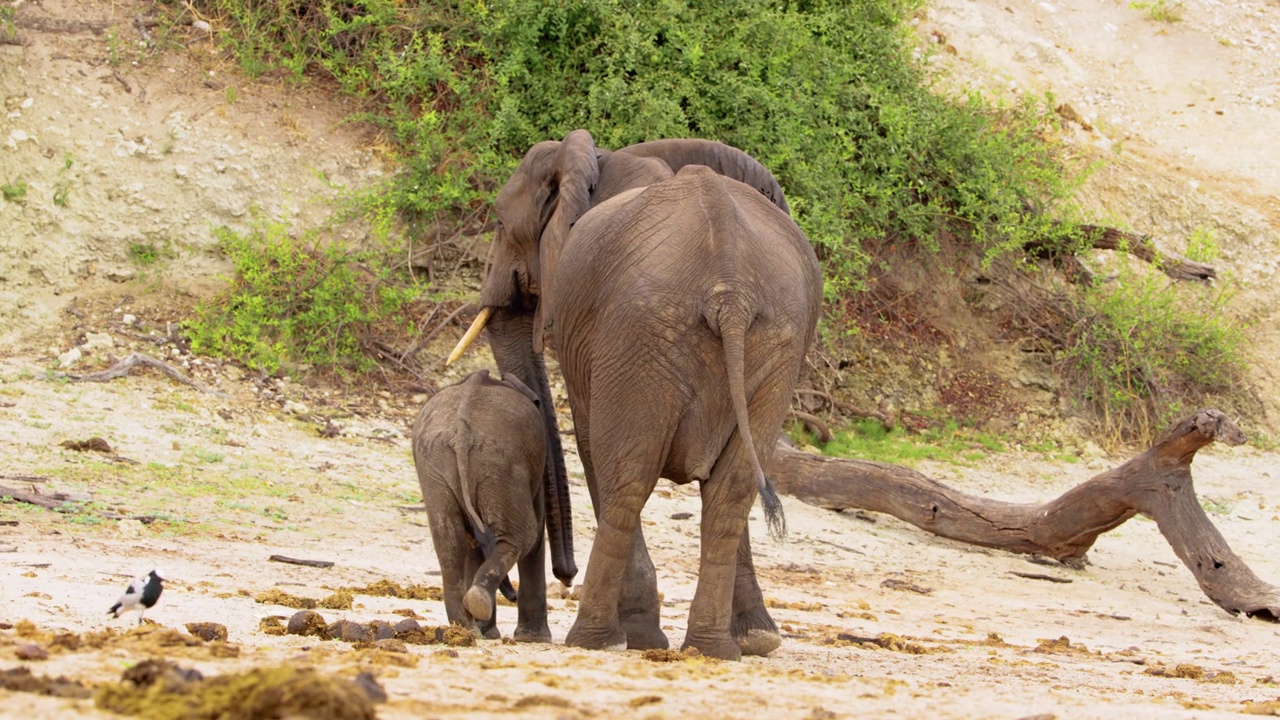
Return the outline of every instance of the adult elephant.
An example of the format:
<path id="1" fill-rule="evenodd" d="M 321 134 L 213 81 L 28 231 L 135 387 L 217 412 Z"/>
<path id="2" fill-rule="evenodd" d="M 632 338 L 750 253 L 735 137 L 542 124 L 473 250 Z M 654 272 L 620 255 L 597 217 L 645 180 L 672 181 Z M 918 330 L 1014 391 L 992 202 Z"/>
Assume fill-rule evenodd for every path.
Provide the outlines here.
<path id="1" fill-rule="evenodd" d="M 452 357 L 456 357 L 486 322 L 496 363 L 543 395 L 543 408 L 552 408 L 541 353 L 544 340 L 551 340 L 564 374 L 581 457 L 598 524 L 577 617 L 565 644 L 596 649 L 668 647 L 660 627 L 656 576 L 640 528 L 640 512 L 660 476 L 682 483 L 698 480 L 703 501 L 699 582 L 691 607 L 685 645 L 712 657 L 736 659 L 743 653 L 766 654 L 781 644 L 777 628 L 768 614 L 752 566 L 747 520 L 755 497 L 760 492 L 771 531 L 783 531 L 781 506 L 761 467 L 771 454 L 814 331 L 820 307 L 822 278 L 813 249 L 788 214 L 779 184 L 763 166 L 741 151 L 719 143 L 696 140 L 659 140 L 611 152 L 597 150 L 589 133 L 578 129 L 559 142 L 542 142 L 530 149 L 495 201 L 499 224 L 491 265 L 481 291 L 482 312 Z M 567 518 L 567 482 L 560 463 L 551 492 L 563 505 L 548 520 L 554 558 L 568 540 L 555 526 Z M 557 435 L 553 416 L 547 416 L 549 435 Z"/>

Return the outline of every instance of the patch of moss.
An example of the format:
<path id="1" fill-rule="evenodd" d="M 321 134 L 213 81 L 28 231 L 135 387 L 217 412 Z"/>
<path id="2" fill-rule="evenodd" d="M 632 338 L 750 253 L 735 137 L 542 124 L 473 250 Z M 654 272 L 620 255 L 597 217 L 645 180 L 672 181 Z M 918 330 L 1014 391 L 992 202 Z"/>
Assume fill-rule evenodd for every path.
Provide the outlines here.
<path id="1" fill-rule="evenodd" d="M 256 602 L 264 604 L 272 604 L 297 609 L 315 609 L 318 604 L 315 599 L 298 596 L 276 589 L 272 589 L 260 593 L 254 597 Z"/>
<path id="2" fill-rule="evenodd" d="M 319 608 L 338 610 L 352 610 L 354 597 L 350 590 L 342 589 L 319 601 Z"/>
<path id="3" fill-rule="evenodd" d="M 444 599 L 441 587 L 416 584 L 406 586 L 385 579 L 360 587 L 347 587 L 339 588 L 338 592 L 347 591 L 354 594 L 358 594 L 406 599 L 440 601 Z"/>

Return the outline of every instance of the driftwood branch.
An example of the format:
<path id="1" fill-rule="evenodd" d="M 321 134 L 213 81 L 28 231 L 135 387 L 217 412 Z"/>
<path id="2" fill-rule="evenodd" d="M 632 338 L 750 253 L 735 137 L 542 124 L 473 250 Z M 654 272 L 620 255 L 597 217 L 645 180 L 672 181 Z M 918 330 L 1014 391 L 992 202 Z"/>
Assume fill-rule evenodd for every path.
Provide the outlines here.
<path id="1" fill-rule="evenodd" d="M 1080 228 L 1093 238 L 1093 248 L 1103 250 L 1125 250 L 1136 257 L 1155 266 L 1168 276 L 1178 280 L 1205 281 L 1216 279 L 1216 270 L 1211 265 L 1192 261 L 1171 253 L 1164 252 L 1157 248 L 1150 236 L 1125 231 L 1110 227 L 1085 225 Z"/>
<path id="2" fill-rule="evenodd" d="M 779 443 L 768 469 L 779 491 L 811 504 L 831 509 L 857 508 L 886 513 L 941 536 L 966 543 L 1052 558 L 1078 567 L 1098 537 L 1139 513 L 1151 518 L 1212 601 L 1231 613 L 1280 621 L 1280 589 L 1259 579 L 1233 551 L 1199 505 L 1189 466 L 1197 451 L 1215 440 L 1234 446 L 1246 440 L 1239 428 L 1217 410 L 1203 410 L 1178 423 L 1147 450 L 1119 467 L 1100 474 L 1045 504 L 1006 503 L 961 493 L 908 468 L 874 462 L 813 456 Z"/>
<path id="3" fill-rule="evenodd" d="M 171 378 L 205 393 L 225 395 L 219 391 L 213 390 L 190 378 L 169 364 L 143 353 L 132 353 L 109 368 L 98 372 L 79 375 L 71 374 L 64 374 L 69 380 L 78 381 L 105 382 L 129 375 L 136 367 L 149 367 L 159 370 Z"/>
<path id="4" fill-rule="evenodd" d="M 0 497 L 6 497 L 16 501 L 60 512 L 66 508 L 68 502 L 73 502 L 71 497 L 62 493 L 43 494 L 33 490 L 29 492 L 6 486 L 0 484 Z"/>

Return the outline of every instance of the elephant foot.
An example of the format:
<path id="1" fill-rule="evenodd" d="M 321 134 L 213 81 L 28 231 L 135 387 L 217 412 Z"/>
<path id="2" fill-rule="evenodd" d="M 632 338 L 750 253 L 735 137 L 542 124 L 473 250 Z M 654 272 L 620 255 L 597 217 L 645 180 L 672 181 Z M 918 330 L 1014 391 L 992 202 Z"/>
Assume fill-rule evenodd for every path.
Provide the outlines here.
<path id="1" fill-rule="evenodd" d="M 463 604 L 468 613 L 478 621 L 488 621 L 493 615 L 492 596 L 479 587 L 473 585 L 464 596 Z"/>
<path id="2" fill-rule="evenodd" d="M 552 636 L 548 627 L 545 623 L 540 626 L 517 626 L 512 638 L 517 642 L 522 643 L 552 643 Z"/>
<path id="3" fill-rule="evenodd" d="M 579 622 L 575 622 L 565 639 L 565 646 L 577 647 L 595 650 L 618 651 L 627 649 L 627 637 L 621 628 L 616 626 L 607 630 L 602 630 L 586 627 Z"/>
<path id="4" fill-rule="evenodd" d="M 733 639 L 728 637 L 718 638 L 699 638 L 691 633 L 687 636 L 684 644 L 681 649 L 686 652 L 691 648 L 695 649 L 704 656 L 725 660 L 737 661 L 741 659 L 742 651 L 737 642 Z"/>
<path id="5" fill-rule="evenodd" d="M 735 615 L 732 626 L 732 634 L 744 655 L 764 656 L 781 646 L 781 636 L 776 625 L 762 605 L 754 612 L 746 612 Z"/>
<path id="6" fill-rule="evenodd" d="M 627 649 L 645 650 L 650 649 L 667 649 L 670 645 L 669 641 L 656 622 L 647 620 L 643 621 L 633 620 L 629 622 L 624 620 L 622 624 L 626 640 Z"/>
<path id="7" fill-rule="evenodd" d="M 757 629 L 752 629 L 743 637 L 735 638 L 743 655 L 766 656 L 781 645 L 781 638 L 780 633 Z"/>
<path id="8" fill-rule="evenodd" d="M 491 625 L 481 629 L 479 634 L 481 638 L 489 640 L 501 640 L 501 634 L 496 625 Z"/>

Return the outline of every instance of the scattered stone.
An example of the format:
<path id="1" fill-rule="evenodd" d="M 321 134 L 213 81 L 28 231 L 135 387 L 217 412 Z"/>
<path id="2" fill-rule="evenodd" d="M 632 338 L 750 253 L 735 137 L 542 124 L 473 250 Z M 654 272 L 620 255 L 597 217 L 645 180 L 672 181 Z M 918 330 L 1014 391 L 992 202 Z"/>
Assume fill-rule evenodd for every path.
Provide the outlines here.
<path id="1" fill-rule="evenodd" d="M 64 440 L 59 446 L 72 450 L 82 452 L 87 451 L 93 451 L 108 454 L 113 453 L 113 449 L 105 439 L 96 436 L 85 440 Z"/>
<path id="2" fill-rule="evenodd" d="M 78 347 L 74 347 L 58 356 L 58 368 L 69 368 L 76 364 L 82 357 L 81 351 Z"/>
<path id="3" fill-rule="evenodd" d="M 375 639 L 369 628 L 359 623 L 344 619 L 328 625 L 326 637 L 354 643 L 359 642 L 371 642 Z"/>
<path id="4" fill-rule="evenodd" d="M 185 624 L 185 628 L 193 635 L 209 642 L 220 641 L 225 642 L 228 638 L 228 632 L 226 626 L 219 623 L 211 622 L 194 622 Z"/>
<path id="5" fill-rule="evenodd" d="M 386 692 L 371 673 L 366 671 L 358 674 L 354 681 L 356 685 L 362 689 L 373 703 L 383 703 L 388 700 L 388 696 Z"/>
<path id="6" fill-rule="evenodd" d="M 28 667 L 19 667 L 0 671 L 0 689 L 19 692 L 24 692 L 57 697 L 83 699 L 91 696 L 91 691 L 78 681 L 69 679 L 64 676 L 53 678 L 46 676 L 35 676 Z"/>
<path id="7" fill-rule="evenodd" d="M 329 627 L 322 616 L 313 610 L 301 610 L 289 618 L 286 628 L 288 634 L 304 636 L 312 636 L 322 638 L 328 638 L 333 636 L 329 633 Z"/>
<path id="8" fill-rule="evenodd" d="M 49 655 L 48 651 L 39 645 L 34 643 L 25 643 L 19 645 L 14 652 L 18 659 L 23 660 L 46 660 Z"/>

